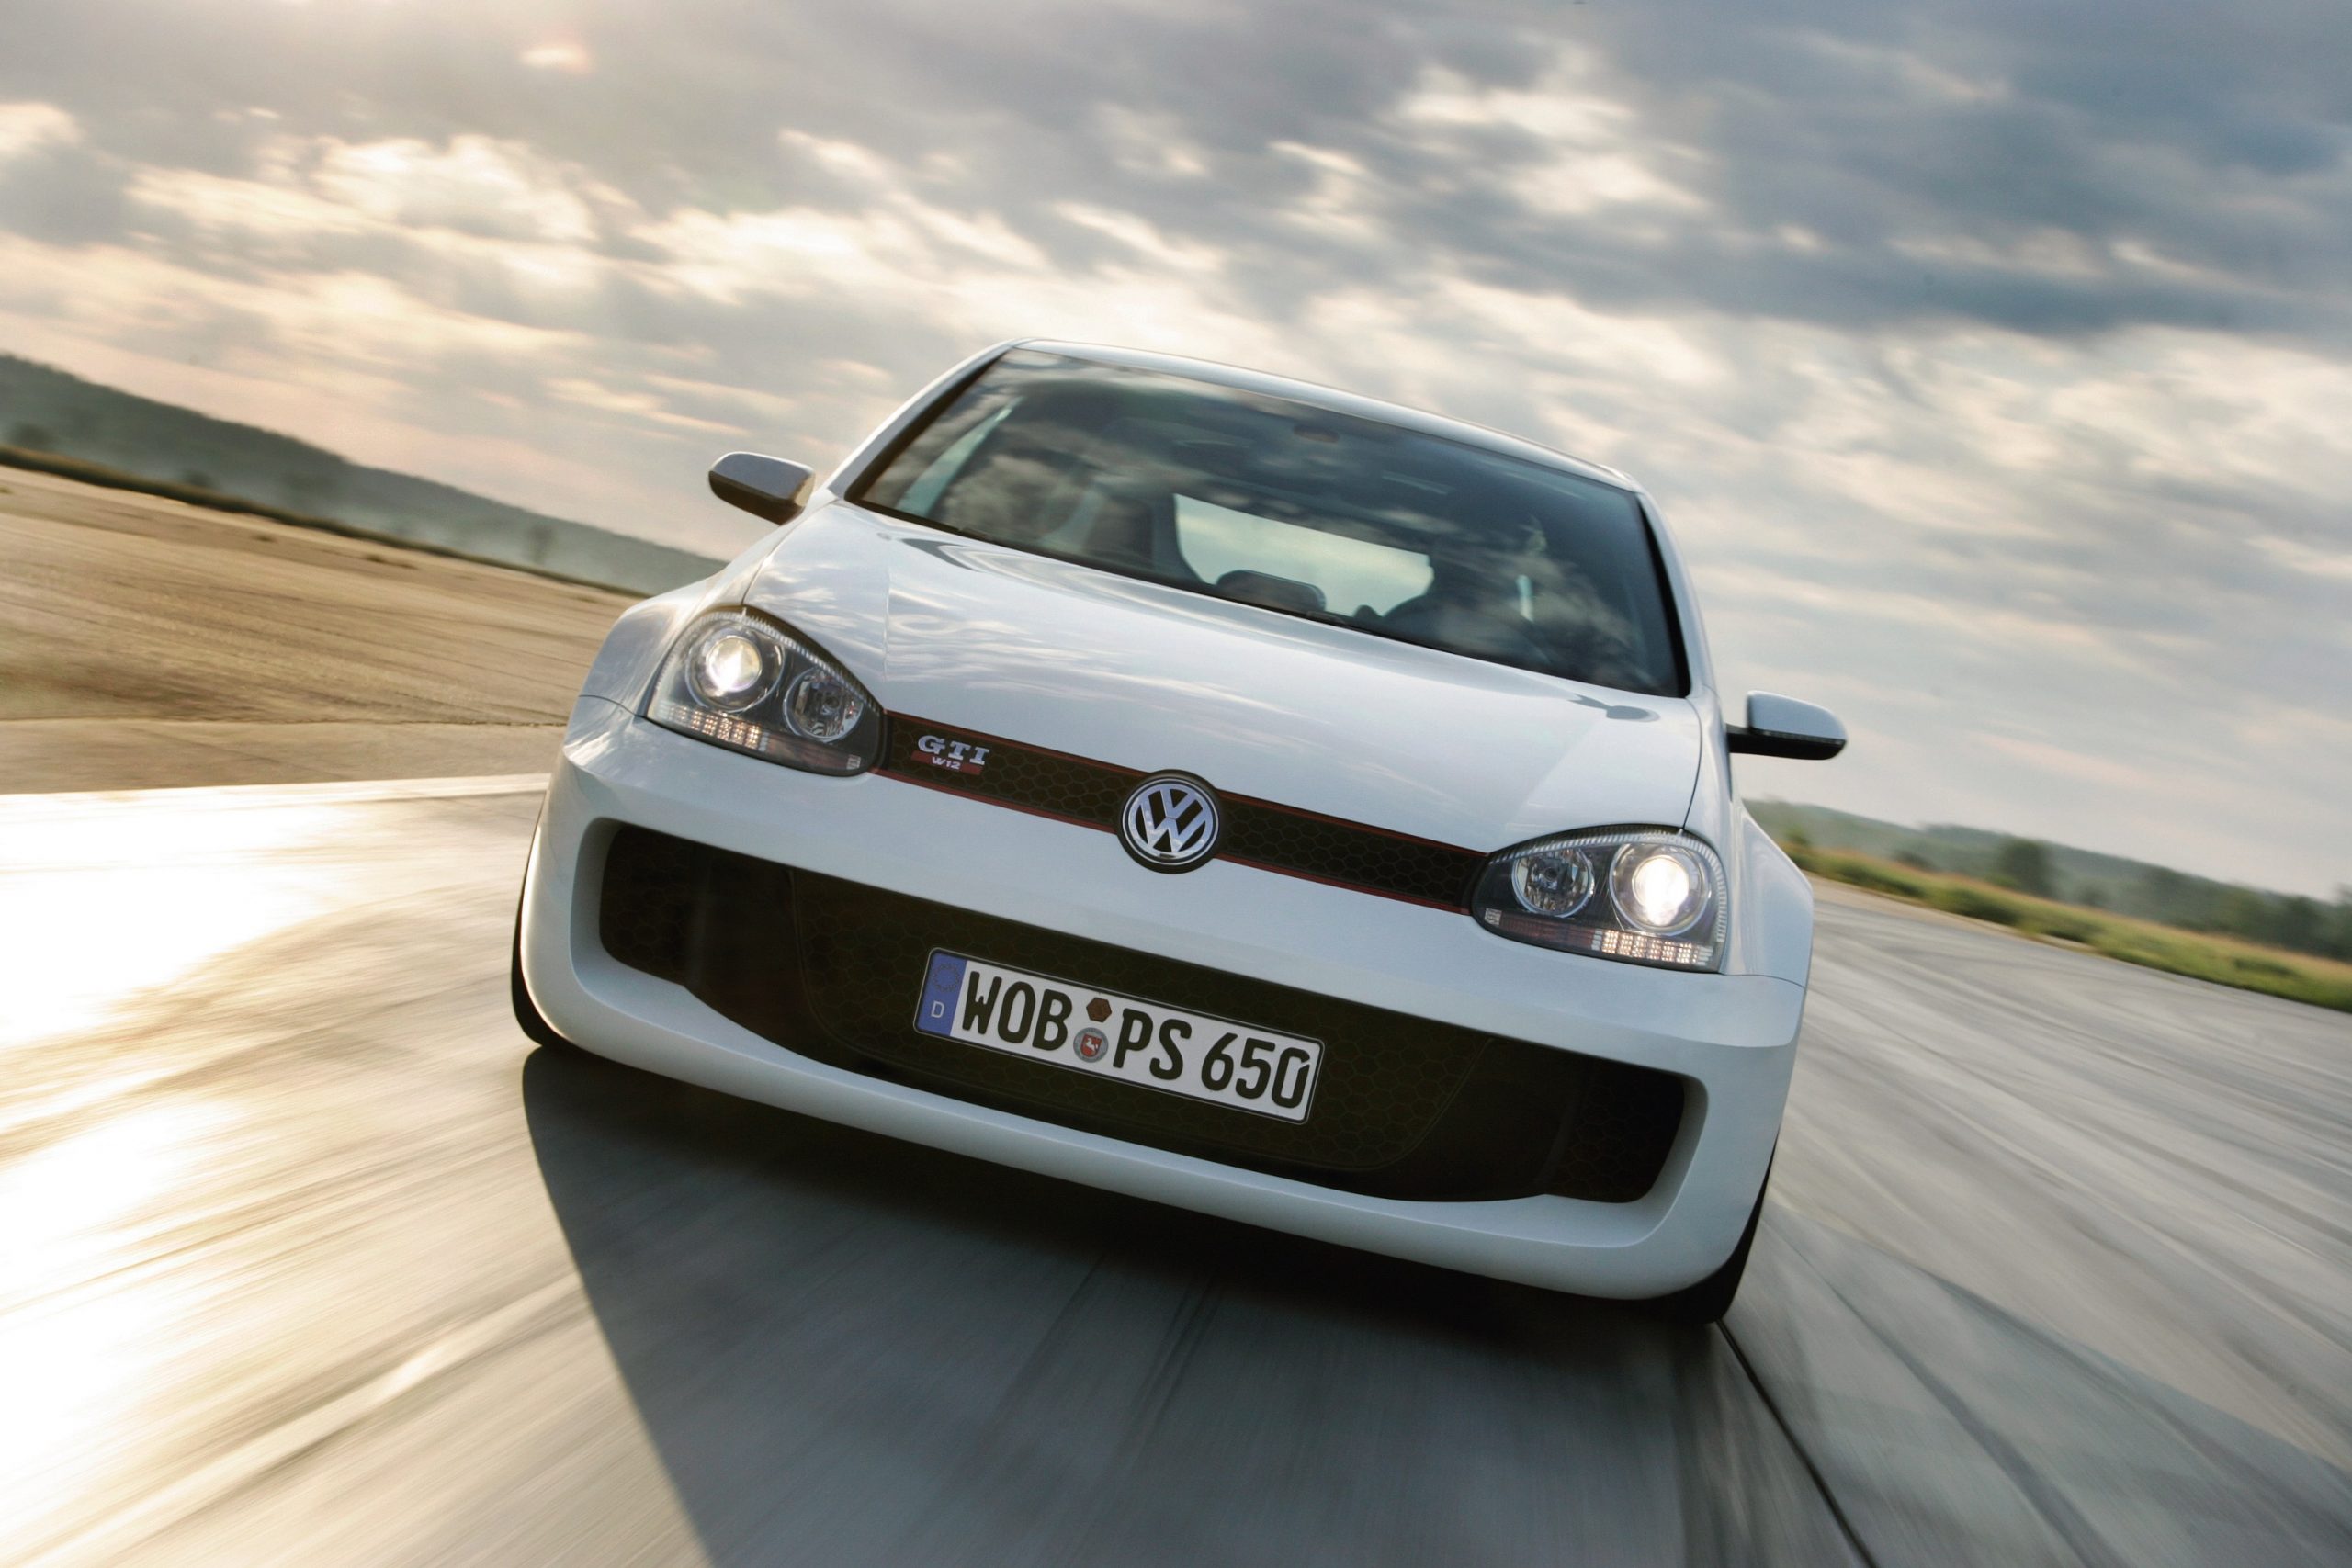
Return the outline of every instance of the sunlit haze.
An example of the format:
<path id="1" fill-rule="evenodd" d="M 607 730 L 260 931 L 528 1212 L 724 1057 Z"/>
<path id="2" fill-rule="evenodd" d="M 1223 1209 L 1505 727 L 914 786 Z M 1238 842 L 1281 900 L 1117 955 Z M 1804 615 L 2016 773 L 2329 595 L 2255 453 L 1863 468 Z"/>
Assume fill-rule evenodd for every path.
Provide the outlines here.
<path id="1" fill-rule="evenodd" d="M 1747 788 L 1892 818 L 2002 828 L 2297 892 L 2352 882 L 2352 89 L 2341 0 L 2155 8 L 1811 1 L 1765 15 L 1725 6 L 1019 5 L 323 3 L 90 2 L 10 7 L 0 63 L 0 350 L 526 505 L 716 554 L 757 536 L 702 489 L 707 460 L 740 446 L 821 464 L 954 359 L 1008 336 L 1079 337 L 1246 363 L 1484 422 L 1625 469 L 1657 495 L 1693 567 L 1726 690 L 1775 689 L 1836 708 L 1856 739 L 1835 765 L 1742 761 Z"/>

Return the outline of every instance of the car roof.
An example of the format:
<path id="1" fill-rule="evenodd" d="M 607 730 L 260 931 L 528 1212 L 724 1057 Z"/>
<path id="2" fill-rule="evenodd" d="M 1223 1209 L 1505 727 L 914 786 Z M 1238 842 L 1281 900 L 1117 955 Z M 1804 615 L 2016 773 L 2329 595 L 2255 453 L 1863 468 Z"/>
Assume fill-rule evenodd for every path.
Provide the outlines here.
<path id="1" fill-rule="evenodd" d="M 1364 397 L 1324 386 L 1216 362 L 1122 347 L 1041 339 L 1024 339 L 1006 346 L 1034 350 L 1096 363 L 1158 372 L 1261 393 L 1340 413 L 1371 420 L 1571 472 L 1636 491 L 1640 487 L 1622 472 L 1484 426 Z"/>

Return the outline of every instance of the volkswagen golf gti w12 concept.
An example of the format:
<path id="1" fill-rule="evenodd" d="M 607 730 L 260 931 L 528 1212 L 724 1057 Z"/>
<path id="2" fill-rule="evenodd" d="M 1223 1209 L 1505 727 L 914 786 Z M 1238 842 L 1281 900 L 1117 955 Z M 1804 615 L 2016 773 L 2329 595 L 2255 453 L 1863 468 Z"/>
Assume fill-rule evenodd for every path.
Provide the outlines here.
<path id="1" fill-rule="evenodd" d="M 801 465 L 736 453 L 710 471 L 719 496 L 784 526 L 715 576 L 626 611 L 593 663 L 550 781 L 521 897 L 513 974 L 516 1014 L 532 1037 L 874 1132 L 1335 1243 L 1707 1319 L 1727 1307 L 1744 1265 L 1780 1125 L 1804 1002 L 1813 931 L 1809 886 L 1737 803 L 1727 752 L 1829 757 L 1844 733 L 1824 710 L 1759 693 L 1725 723 L 1687 579 L 1645 494 L 1620 475 L 1483 429 L 1271 376 L 1138 352 L 1024 342 L 958 367 L 882 426 L 820 490 Z"/>

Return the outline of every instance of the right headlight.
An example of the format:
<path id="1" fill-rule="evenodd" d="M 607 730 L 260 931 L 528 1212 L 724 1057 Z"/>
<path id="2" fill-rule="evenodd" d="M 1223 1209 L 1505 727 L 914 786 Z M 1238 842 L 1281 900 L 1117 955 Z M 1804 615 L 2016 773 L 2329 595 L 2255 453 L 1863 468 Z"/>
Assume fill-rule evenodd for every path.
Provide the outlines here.
<path id="1" fill-rule="evenodd" d="M 1554 836 L 1499 852 L 1488 863 L 1473 897 L 1473 914 L 1483 927 L 1513 940 L 1606 958 L 1681 969 L 1712 971 L 1719 967 L 1727 921 L 1725 883 L 1720 859 L 1709 845 L 1690 835 L 1665 829 L 1622 829 Z"/>
<path id="2" fill-rule="evenodd" d="M 860 773 L 874 763 L 879 751 L 881 707 L 844 669 L 808 640 L 754 610 L 732 608 L 711 612 L 694 621 L 673 647 L 647 700 L 645 716 L 662 726 L 708 742 L 796 768 L 836 774 Z"/>

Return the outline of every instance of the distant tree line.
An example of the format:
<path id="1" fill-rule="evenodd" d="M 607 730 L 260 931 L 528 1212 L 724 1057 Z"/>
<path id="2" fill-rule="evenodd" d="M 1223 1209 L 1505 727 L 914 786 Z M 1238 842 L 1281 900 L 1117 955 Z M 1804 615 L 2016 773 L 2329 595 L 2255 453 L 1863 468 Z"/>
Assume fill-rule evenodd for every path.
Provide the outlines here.
<path id="1" fill-rule="evenodd" d="M 2340 887 L 2332 904 L 2309 897 L 2268 893 L 2241 886 L 2218 885 L 2163 868 L 2152 868 L 2141 880 L 2134 904 L 2147 918 L 2191 930 L 2218 932 L 2322 956 L 2352 961 L 2352 887 Z"/>
<path id="2" fill-rule="evenodd" d="M 1793 848 L 1817 846 L 1893 860 L 1917 870 L 1982 879 L 2024 894 L 2199 932 L 2227 936 L 2352 963 L 2352 887 L 2340 888 L 2333 900 L 2261 891 L 2122 857 L 1953 825 L 1914 828 L 1815 807 L 1752 799 L 1748 807 L 1774 836 Z"/>
<path id="3" fill-rule="evenodd" d="M 2226 935 L 2320 956 L 2352 961 L 2352 887 L 2340 888 L 2333 904 L 2305 896 L 2278 894 L 2194 877 L 2163 867 L 2148 867 L 2120 903 L 2125 912 L 2187 930 Z M 2018 892 L 2098 908 L 2108 908 L 2110 897 L 2103 887 L 2088 884 L 2069 890 L 2060 886 L 2046 844 L 2015 837 L 2001 843 L 1992 855 L 1986 879 Z"/>
<path id="4" fill-rule="evenodd" d="M 90 382 L 44 365 L 0 353 L 0 447 L 90 465 L 138 482 L 219 494 L 265 512 L 325 520 L 368 534 L 612 585 L 656 592 L 701 576 L 717 564 L 695 552 L 529 511 L 415 476 L 368 468 L 286 434 L 220 420 Z"/>

